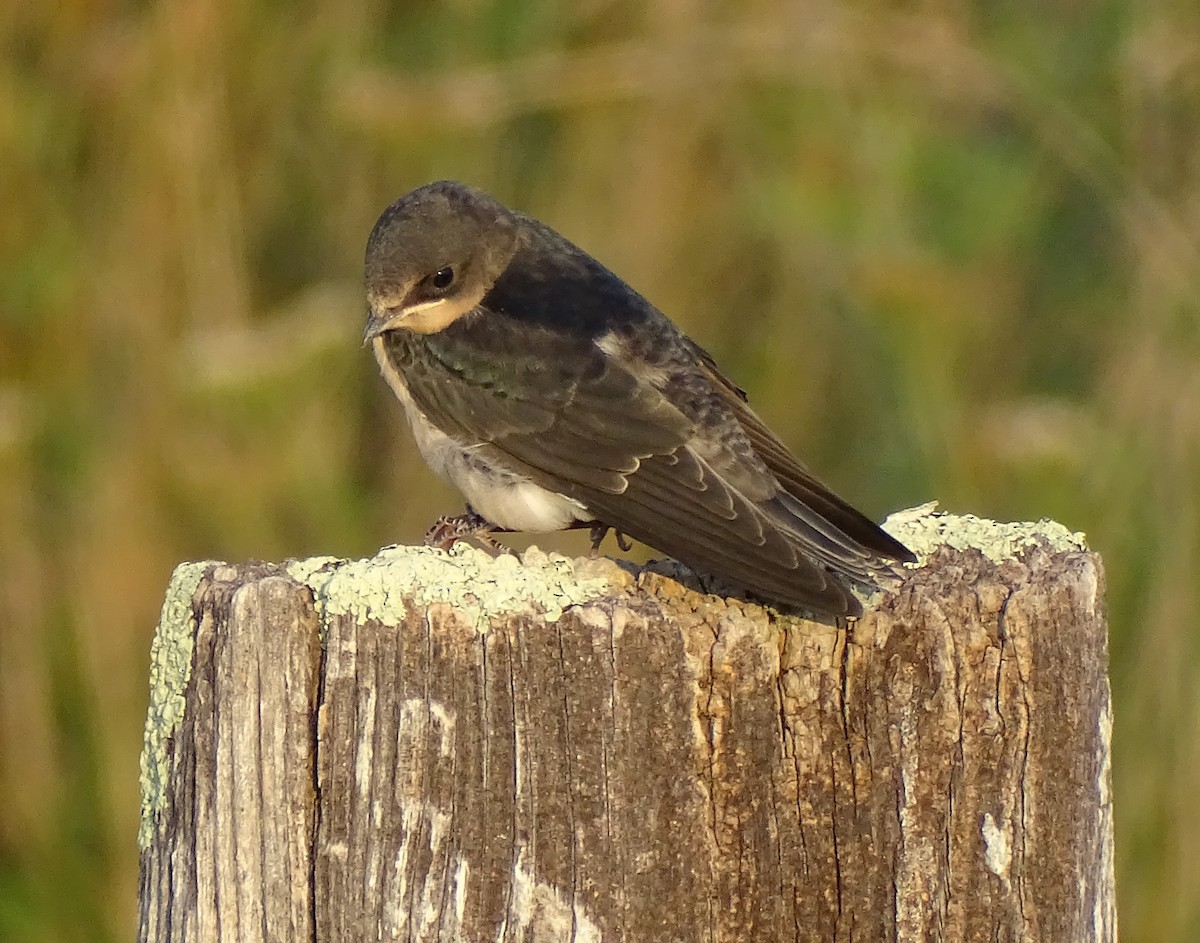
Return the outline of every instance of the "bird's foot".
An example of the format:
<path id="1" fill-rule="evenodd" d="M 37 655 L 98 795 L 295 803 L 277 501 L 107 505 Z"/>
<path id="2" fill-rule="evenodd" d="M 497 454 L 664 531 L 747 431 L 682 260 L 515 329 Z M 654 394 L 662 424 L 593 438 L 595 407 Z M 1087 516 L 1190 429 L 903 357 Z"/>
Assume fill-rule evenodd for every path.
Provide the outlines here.
<path id="1" fill-rule="evenodd" d="M 473 539 L 494 555 L 504 552 L 512 552 L 509 548 L 497 541 L 491 536 L 499 529 L 468 506 L 464 514 L 456 515 L 444 515 L 437 520 L 424 536 L 424 545 L 448 551 L 459 540 Z"/>
<path id="2" fill-rule="evenodd" d="M 597 522 L 590 526 L 591 552 L 593 556 L 597 555 L 600 545 L 610 530 L 614 533 L 614 538 L 617 545 L 622 552 L 629 552 L 632 548 L 632 544 L 625 534 L 609 525 Z"/>

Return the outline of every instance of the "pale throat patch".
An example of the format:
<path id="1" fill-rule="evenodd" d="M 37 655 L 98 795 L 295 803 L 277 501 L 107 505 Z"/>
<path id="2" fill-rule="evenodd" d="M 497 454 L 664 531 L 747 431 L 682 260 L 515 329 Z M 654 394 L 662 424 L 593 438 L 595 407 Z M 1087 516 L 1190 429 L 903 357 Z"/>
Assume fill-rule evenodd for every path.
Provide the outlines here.
<path id="1" fill-rule="evenodd" d="M 441 299 L 424 303 L 409 310 L 398 324 L 401 328 L 424 334 L 436 333 L 447 327 L 460 317 L 469 312 L 474 305 L 464 306 L 460 299 Z"/>
<path id="2" fill-rule="evenodd" d="M 415 333 L 428 334 L 435 333 L 444 329 L 474 309 L 482 299 L 484 292 L 478 291 L 470 294 L 430 300 L 413 305 L 401 312 L 389 322 L 388 328 L 409 330 Z"/>

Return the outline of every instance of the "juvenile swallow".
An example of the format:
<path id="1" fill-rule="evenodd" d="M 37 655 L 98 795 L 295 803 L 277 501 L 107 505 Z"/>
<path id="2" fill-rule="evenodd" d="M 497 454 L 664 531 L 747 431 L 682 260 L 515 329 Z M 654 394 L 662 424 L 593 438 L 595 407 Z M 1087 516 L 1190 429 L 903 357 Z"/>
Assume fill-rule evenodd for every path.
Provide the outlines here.
<path id="1" fill-rule="evenodd" d="M 821 484 L 749 407 L 745 393 L 722 374 L 711 357 L 630 286 L 556 231 L 467 185 L 442 180 L 413 190 L 384 210 L 369 237 L 364 260 L 368 318 L 363 342 L 370 343 L 384 377 L 404 407 L 418 448 L 432 469 L 464 494 L 468 513 L 439 521 L 426 541 L 445 544 L 465 535 L 487 538 L 494 531 L 542 532 L 591 526 L 595 546 L 608 529 L 633 537 L 695 569 L 723 577 L 767 601 L 831 616 L 859 615 L 862 609 L 843 581 L 871 585 L 892 574 L 891 561 L 914 561 L 910 551 Z"/>

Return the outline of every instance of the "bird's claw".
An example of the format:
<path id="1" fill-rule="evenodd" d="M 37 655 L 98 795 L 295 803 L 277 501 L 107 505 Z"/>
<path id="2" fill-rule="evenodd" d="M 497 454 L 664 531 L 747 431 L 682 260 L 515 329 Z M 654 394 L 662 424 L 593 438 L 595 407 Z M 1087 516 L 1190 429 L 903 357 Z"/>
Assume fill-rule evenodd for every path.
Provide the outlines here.
<path id="1" fill-rule="evenodd" d="M 629 552 L 632 548 L 632 542 L 619 530 L 603 523 L 595 523 L 590 527 L 591 551 L 594 557 L 597 553 L 603 540 L 610 530 L 613 532 L 615 541 L 619 549 L 623 552 Z"/>
<path id="2" fill-rule="evenodd" d="M 497 529 L 492 524 L 472 509 L 468 507 L 465 513 L 457 515 L 443 515 L 429 528 L 424 537 L 424 545 L 448 551 L 455 543 L 461 540 L 473 539 L 494 555 L 504 552 L 511 552 L 509 548 L 494 539 L 492 535 Z"/>

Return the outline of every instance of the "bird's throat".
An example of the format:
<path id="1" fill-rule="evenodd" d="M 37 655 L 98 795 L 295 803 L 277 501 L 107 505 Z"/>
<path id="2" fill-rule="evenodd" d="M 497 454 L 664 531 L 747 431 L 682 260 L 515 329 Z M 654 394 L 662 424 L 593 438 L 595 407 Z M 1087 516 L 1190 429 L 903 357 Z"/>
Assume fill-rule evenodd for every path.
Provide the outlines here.
<path id="1" fill-rule="evenodd" d="M 484 296 L 481 290 L 464 295 L 460 295 L 422 302 L 408 308 L 396 325 L 397 328 L 421 334 L 432 334 L 441 331 L 472 311 Z"/>

